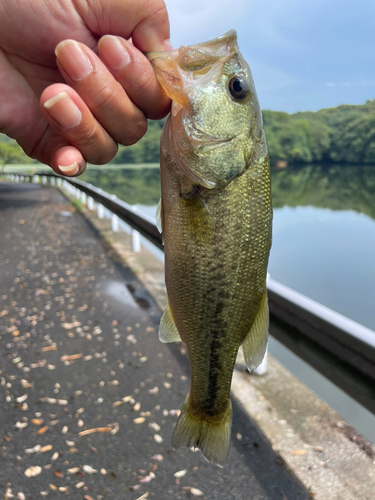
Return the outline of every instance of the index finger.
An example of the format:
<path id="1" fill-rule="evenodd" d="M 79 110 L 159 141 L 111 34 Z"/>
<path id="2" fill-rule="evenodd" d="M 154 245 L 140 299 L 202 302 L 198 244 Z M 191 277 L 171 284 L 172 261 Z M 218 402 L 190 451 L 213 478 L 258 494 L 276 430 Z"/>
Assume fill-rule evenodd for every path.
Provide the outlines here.
<path id="1" fill-rule="evenodd" d="M 143 111 L 147 118 L 154 119 L 159 119 L 164 117 L 170 110 L 170 100 L 160 85 L 151 64 L 145 56 L 129 42 L 122 38 L 110 35 L 106 35 L 99 40 L 98 45 L 99 55 L 116 80 L 120 83 L 131 100 L 137 107 Z"/>

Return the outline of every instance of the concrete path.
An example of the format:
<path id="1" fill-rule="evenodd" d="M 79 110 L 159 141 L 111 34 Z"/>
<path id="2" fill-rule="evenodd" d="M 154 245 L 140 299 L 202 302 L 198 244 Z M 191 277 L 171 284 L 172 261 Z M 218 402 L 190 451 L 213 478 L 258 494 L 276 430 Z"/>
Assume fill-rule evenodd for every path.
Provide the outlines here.
<path id="1" fill-rule="evenodd" d="M 161 311 L 131 270 L 116 259 L 84 217 L 80 215 L 57 189 L 39 185 L 0 182 L 0 438 L 0 498 L 37 499 L 41 497 L 84 499 L 147 499 L 304 500 L 312 497 L 306 489 L 287 468 L 257 425 L 235 400 L 234 405 L 231 450 L 226 467 L 222 469 L 205 461 L 200 454 L 186 449 L 174 451 L 170 443 L 178 412 L 189 389 L 189 372 L 187 356 L 182 346 L 161 344 L 156 336 Z"/>

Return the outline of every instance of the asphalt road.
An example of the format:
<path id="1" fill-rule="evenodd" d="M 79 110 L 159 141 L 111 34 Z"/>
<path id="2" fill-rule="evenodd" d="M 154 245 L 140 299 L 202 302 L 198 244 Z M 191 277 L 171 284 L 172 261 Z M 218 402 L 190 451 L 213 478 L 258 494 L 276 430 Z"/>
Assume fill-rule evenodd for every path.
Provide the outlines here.
<path id="1" fill-rule="evenodd" d="M 189 389 L 189 365 L 183 346 L 161 344 L 156 335 L 161 313 L 138 279 L 106 246 L 83 216 L 79 214 L 56 188 L 38 185 L 0 182 L 0 438 L 0 498 L 34 499 L 65 496 L 75 499 L 147 499 L 303 500 L 312 497 L 285 466 L 254 422 L 245 413 L 238 402 L 233 401 L 233 421 L 231 449 L 226 467 L 221 468 L 206 462 L 200 453 L 186 449 L 172 450 L 170 442 L 178 412 Z"/>

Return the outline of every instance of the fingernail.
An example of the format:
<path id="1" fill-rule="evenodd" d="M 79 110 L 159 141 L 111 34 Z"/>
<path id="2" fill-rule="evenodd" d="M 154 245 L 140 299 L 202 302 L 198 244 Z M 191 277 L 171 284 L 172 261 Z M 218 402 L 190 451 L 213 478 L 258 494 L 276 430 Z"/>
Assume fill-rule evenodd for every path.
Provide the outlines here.
<path id="1" fill-rule="evenodd" d="M 56 45 L 55 53 L 59 62 L 63 67 L 64 69 L 73 80 L 78 81 L 89 75 L 94 70 L 91 62 L 78 43 L 73 40 L 65 40 Z"/>
<path id="2" fill-rule="evenodd" d="M 65 166 L 58 165 L 58 167 L 63 175 L 67 175 L 71 176 L 77 174 L 79 170 L 79 166 L 77 162 L 75 162 L 71 165 Z"/>
<path id="3" fill-rule="evenodd" d="M 79 125 L 80 121 L 81 123 L 82 116 L 80 111 L 76 105 L 70 97 L 67 92 L 64 91 L 51 98 L 44 103 L 44 107 L 48 112 L 59 124 L 63 128 L 67 130 L 71 129 Z"/>
<path id="4" fill-rule="evenodd" d="M 131 62 L 130 56 L 127 50 L 121 41 L 117 37 L 109 35 L 105 35 L 100 41 L 99 45 L 99 49 L 100 55 L 105 63 L 111 68 L 115 70 L 120 70 Z"/>

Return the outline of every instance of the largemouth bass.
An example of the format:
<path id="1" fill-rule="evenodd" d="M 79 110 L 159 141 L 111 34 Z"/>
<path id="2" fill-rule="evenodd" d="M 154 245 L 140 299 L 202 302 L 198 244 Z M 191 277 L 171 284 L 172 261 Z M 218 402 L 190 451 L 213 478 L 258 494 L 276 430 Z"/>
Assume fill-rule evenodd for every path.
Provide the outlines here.
<path id="1" fill-rule="evenodd" d="M 217 39 L 167 52 L 148 54 L 160 83 L 173 101 L 171 113 L 166 122 L 161 139 L 161 187 L 160 218 L 165 250 L 165 276 L 169 302 L 160 322 L 159 335 L 162 342 L 183 341 L 187 346 L 191 370 L 191 389 L 183 406 L 173 437 L 173 446 L 197 446 L 208 460 L 224 466 L 229 449 L 232 414 L 230 395 L 231 379 L 238 350 L 241 344 L 248 369 L 253 370 L 263 360 L 268 336 L 268 310 L 266 290 L 266 273 L 271 241 L 271 225 L 272 215 L 269 161 L 260 108 L 250 70 L 238 49 L 236 31 L 231 31 Z"/>

